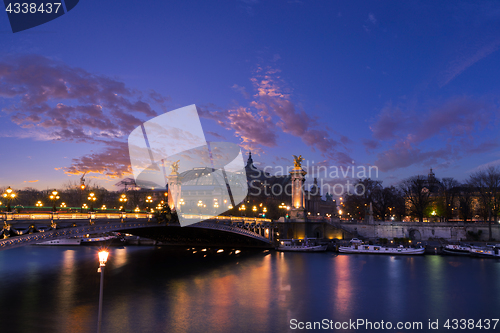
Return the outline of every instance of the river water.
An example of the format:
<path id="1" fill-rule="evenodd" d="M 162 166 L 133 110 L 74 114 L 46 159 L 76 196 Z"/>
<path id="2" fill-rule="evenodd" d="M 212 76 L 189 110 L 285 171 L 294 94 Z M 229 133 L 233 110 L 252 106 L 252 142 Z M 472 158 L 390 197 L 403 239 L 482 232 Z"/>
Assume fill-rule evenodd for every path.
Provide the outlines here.
<path id="1" fill-rule="evenodd" d="M 238 255 L 206 251 L 181 249 L 177 251 L 163 247 L 128 246 L 110 248 L 110 255 L 105 271 L 102 332 L 298 332 L 299 328 L 319 322 L 339 332 L 371 331 L 370 326 L 346 327 L 349 322 L 360 320 L 374 324 L 391 322 L 392 330 L 382 327 L 378 331 L 405 332 L 446 331 L 465 331 L 469 332 L 500 331 L 500 324 L 493 330 L 494 321 L 490 322 L 490 330 L 476 326 L 480 318 L 484 322 L 500 317 L 500 260 L 431 255 L 406 257 L 374 255 L 338 255 L 334 253 L 316 253 L 242 252 Z M 0 332 L 96 332 L 100 276 L 97 272 L 97 247 L 74 247 L 28 246 L 0 252 Z M 447 319 L 471 319 L 475 324 L 460 330 L 460 322 L 456 322 L 455 329 L 443 327 Z M 407 325 L 422 322 L 422 329 L 417 325 L 407 329 L 394 327 L 398 321 Z M 438 330 L 428 330 L 429 320 L 434 323 L 437 319 Z"/>

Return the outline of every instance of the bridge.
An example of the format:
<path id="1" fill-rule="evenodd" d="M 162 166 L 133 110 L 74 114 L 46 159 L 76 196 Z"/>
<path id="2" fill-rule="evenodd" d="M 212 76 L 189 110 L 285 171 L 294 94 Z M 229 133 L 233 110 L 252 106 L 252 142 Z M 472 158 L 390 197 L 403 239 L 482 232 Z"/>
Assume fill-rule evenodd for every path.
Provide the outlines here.
<path id="1" fill-rule="evenodd" d="M 196 215 L 199 219 L 204 221 L 183 227 L 166 222 L 159 223 L 152 214 L 142 213 L 113 213 L 63 214 L 57 213 L 15 214 L 5 213 L 3 217 L 3 227 L 0 231 L 0 251 L 51 240 L 81 236 L 88 234 L 111 232 L 123 232 L 160 241 L 168 245 L 175 245 L 233 247 L 250 247 L 273 248 L 277 232 L 277 225 L 268 219 L 256 218 L 221 216 L 212 216 Z"/>

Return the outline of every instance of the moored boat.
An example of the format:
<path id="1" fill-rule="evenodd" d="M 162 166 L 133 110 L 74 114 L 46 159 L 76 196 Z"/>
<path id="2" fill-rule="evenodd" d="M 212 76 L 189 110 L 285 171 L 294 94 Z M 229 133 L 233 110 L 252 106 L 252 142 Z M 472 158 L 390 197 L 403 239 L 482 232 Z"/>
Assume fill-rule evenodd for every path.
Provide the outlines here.
<path id="1" fill-rule="evenodd" d="M 50 245 L 69 246 L 79 246 L 81 243 L 81 239 L 77 238 L 67 238 L 65 239 L 58 239 L 40 242 L 36 243 L 36 245 Z"/>
<path id="2" fill-rule="evenodd" d="M 303 240 L 305 241 L 297 240 L 281 240 L 279 245 L 277 248 L 278 251 L 282 251 L 305 252 L 323 252 L 327 250 L 327 245 L 320 245 L 316 244 L 310 240 Z"/>
<path id="3" fill-rule="evenodd" d="M 80 238 L 81 242 L 81 245 L 96 245 L 107 244 L 118 238 L 117 236 L 113 235 L 102 234 L 90 235 L 88 234 Z"/>
<path id="4" fill-rule="evenodd" d="M 448 244 L 443 248 L 443 252 L 447 254 L 458 255 L 470 255 L 471 246 L 467 244 Z"/>
<path id="5" fill-rule="evenodd" d="M 472 247 L 470 250 L 470 254 L 471 256 L 487 258 L 500 258 L 500 248 L 498 247 L 492 246 L 494 247 Z"/>
<path id="6" fill-rule="evenodd" d="M 398 247 L 386 247 L 379 245 L 373 245 L 365 244 L 360 240 L 355 238 L 350 241 L 352 245 L 348 246 L 340 246 L 338 251 L 341 253 L 352 254 L 375 254 L 398 255 L 420 255 L 425 253 L 425 247 L 414 248 L 404 247 L 401 245 Z"/>

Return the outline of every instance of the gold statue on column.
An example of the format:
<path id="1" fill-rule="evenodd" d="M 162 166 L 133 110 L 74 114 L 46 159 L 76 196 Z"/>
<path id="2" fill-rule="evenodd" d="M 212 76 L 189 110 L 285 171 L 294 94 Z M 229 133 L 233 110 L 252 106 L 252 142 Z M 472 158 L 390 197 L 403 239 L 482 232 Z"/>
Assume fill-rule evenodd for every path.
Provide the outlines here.
<path id="1" fill-rule="evenodd" d="M 178 175 L 179 164 L 180 160 L 175 161 L 177 162 L 172 163 L 171 167 L 172 171 L 171 174 L 174 175 Z"/>
<path id="2" fill-rule="evenodd" d="M 294 159 L 294 169 L 301 169 L 301 162 L 304 161 L 304 157 L 303 159 L 301 154 L 300 156 L 299 154 L 298 158 L 296 155 L 293 155 Z"/>

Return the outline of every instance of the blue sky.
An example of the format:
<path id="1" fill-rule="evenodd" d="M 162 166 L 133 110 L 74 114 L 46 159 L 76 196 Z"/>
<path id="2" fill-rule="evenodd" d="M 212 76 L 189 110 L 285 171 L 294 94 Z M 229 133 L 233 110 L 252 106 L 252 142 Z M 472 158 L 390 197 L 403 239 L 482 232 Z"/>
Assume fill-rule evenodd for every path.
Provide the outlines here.
<path id="1" fill-rule="evenodd" d="M 292 154 L 302 154 L 308 161 L 330 166 L 353 165 L 377 165 L 384 185 L 394 184 L 408 176 L 427 173 L 431 166 L 438 177 L 453 177 L 463 181 L 477 167 L 500 164 L 498 131 L 500 84 L 500 5 L 496 2 L 396 2 L 360 1 L 343 3 L 328 1 L 175 1 L 147 3 L 132 1 L 109 2 L 82 0 L 72 11 L 49 23 L 18 33 L 12 34 L 6 15 L 0 15 L 0 133 L 2 137 L 0 186 L 48 188 L 61 187 L 69 180 L 78 180 L 80 171 L 88 170 L 93 181 L 111 189 L 119 179 L 130 176 L 126 139 L 132 129 L 158 114 L 191 104 L 203 108 L 202 123 L 209 139 L 236 142 L 247 152 L 250 148 L 261 165 L 275 166 L 292 164 Z"/>

